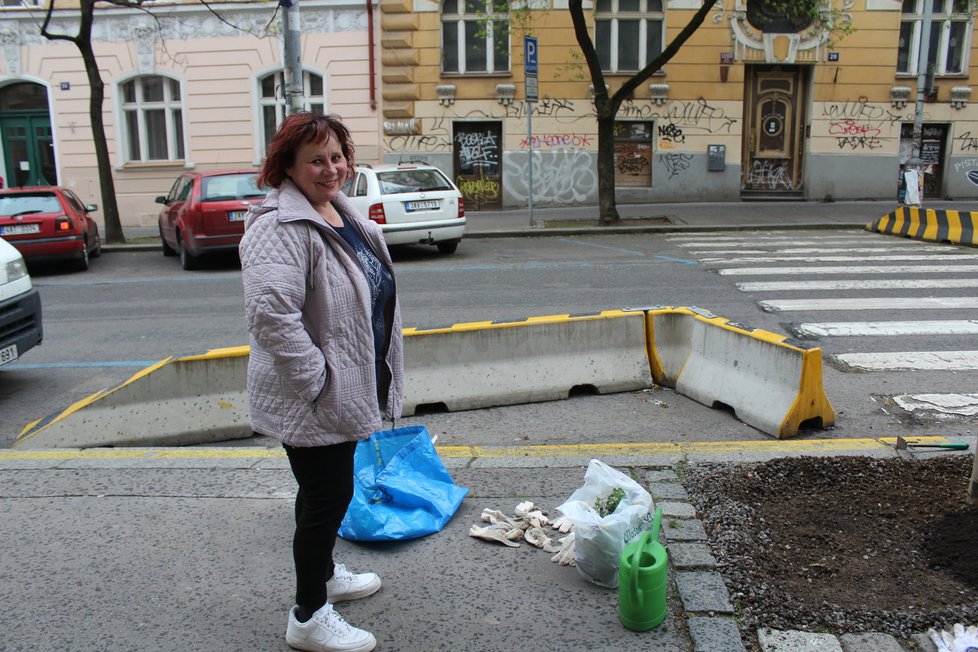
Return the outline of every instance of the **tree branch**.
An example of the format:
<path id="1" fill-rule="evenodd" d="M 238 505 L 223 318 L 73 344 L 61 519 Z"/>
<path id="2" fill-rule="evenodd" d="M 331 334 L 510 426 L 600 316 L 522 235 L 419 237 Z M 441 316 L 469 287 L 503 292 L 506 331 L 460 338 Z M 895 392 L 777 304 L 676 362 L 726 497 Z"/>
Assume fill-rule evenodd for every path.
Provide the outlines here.
<path id="1" fill-rule="evenodd" d="M 680 33 L 669 44 L 659 55 L 634 76 L 627 80 L 614 94 L 611 99 L 613 103 L 617 102 L 616 106 L 629 96 L 639 85 L 648 79 L 673 57 L 702 24 L 706 16 L 718 0 L 704 0 L 703 4 L 697 11 Z"/>

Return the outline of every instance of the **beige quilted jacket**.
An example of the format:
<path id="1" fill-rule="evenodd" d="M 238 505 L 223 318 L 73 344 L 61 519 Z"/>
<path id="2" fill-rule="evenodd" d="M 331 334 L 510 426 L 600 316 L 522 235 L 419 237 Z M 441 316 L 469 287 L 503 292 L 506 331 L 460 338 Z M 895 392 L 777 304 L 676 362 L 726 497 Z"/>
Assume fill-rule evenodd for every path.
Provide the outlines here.
<path id="1" fill-rule="evenodd" d="M 400 309 L 396 299 L 386 312 L 390 339 L 386 348 L 387 386 L 377 389 L 369 288 L 354 252 L 320 216 L 292 182 L 286 179 L 280 188 L 272 190 L 262 204 L 251 209 L 239 250 L 242 265 L 245 311 L 251 346 L 247 382 L 252 430 L 298 447 L 328 445 L 366 437 L 382 428 L 381 400 L 386 418 L 399 418 L 403 400 L 403 351 Z M 379 226 L 365 220 L 341 193 L 333 204 L 356 224 L 365 240 L 392 271 L 393 266 Z"/>

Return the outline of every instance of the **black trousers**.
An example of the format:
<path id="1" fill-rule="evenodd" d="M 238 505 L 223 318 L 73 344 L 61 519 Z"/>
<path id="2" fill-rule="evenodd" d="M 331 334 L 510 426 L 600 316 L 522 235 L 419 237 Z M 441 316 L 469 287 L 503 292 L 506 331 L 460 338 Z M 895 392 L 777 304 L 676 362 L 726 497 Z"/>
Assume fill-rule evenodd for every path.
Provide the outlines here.
<path id="1" fill-rule="evenodd" d="M 339 527 L 353 496 L 353 461 L 356 442 L 346 442 L 336 445 L 313 447 L 292 447 L 284 444 L 298 488 L 295 506 L 296 529 L 293 541 L 293 551 L 296 579 L 296 604 L 312 613 L 322 607 L 327 601 L 326 582 L 332 577 L 334 568 L 332 555 Z"/>

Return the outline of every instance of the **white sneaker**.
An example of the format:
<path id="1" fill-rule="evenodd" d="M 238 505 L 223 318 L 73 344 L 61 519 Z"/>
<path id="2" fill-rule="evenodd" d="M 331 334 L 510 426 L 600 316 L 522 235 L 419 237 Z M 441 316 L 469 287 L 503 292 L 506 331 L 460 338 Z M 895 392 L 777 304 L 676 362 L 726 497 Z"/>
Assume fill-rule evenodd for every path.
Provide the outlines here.
<path id="1" fill-rule="evenodd" d="M 327 583 L 327 598 L 330 603 L 360 599 L 376 593 L 381 587 L 381 579 L 373 572 L 354 574 L 347 570 L 344 564 L 335 563 L 333 576 Z"/>
<path id="2" fill-rule="evenodd" d="M 311 652 L 369 652 L 375 648 L 377 641 L 370 632 L 350 626 L 328 603 L 321 608 L 305 623 L 300 623 L 295 616 L 297 606 L 290 611 L 286 635 L 286 640 L 289 646 L 295 649 Z"/>

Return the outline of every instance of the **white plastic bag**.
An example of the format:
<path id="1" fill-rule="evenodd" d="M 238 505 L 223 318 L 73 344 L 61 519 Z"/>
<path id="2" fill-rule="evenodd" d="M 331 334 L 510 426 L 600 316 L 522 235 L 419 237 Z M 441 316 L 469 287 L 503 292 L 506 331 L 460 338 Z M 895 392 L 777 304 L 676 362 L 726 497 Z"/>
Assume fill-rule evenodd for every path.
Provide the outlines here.
<path id="1" fill-rule="evenodd" d="M 624 546 L 652 524 L 653 501 L 651 495 L 631 478 L 594 458 L 588 465 L 583 486 L 576 490 L 557 510 L 573 522 L 575 527 L 575 560 L 577 569 L 585 579 L 599 585 L 614 588 L 618 586 L 619 557 Z M 596 499 L 604 500 L 618 486 L 626 493 L 613 513 L 602 517 L 594 507 Z"/>
<path id="2" fill-rule="evenodd" d="M 904 171 L 905 187 L 905 197 L 904 204 L 908 206 L 919 206 L 921 202 L 921 177 L 920 173 L 917 169 L 911 168 Z"/>

